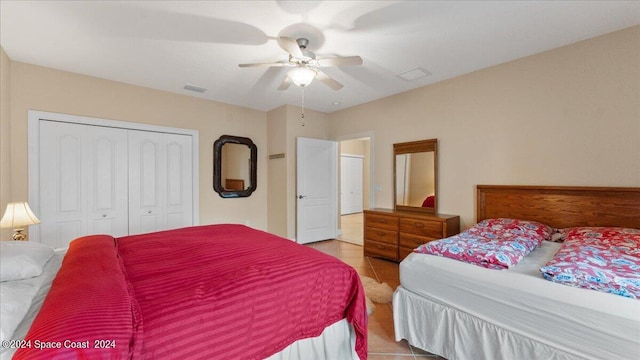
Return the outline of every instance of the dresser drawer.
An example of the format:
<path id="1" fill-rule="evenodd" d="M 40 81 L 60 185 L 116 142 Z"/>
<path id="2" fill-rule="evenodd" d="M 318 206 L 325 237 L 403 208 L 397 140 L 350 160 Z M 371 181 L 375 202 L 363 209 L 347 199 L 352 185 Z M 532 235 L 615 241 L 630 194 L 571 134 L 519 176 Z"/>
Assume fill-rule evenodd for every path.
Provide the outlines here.
<path id="1" fill-rule="evenodd" d="M 385 243 L 393 244 L 397 246 L 398 236 L 397 232 L 389 230 L 373 228 L 365 228 L 365 240 L 372 240 Z"/>
<path id="2" fill-rule="evenodd" d="M 400 233 L 399 238 L 399 245 L 402 247 L 414 249 L 421 245 L 431 241 L 440 239 L 442 237 L 428 237 L 411 234 L 404 233 Z"/>
<path id="3" fill-rule="evenodd" d="M 375 241 L 365 240 L 364 245 L 364 256 L 379 257 L 396 261 L 398 260 L 398 247 L 394 244 L 382 243 Z"/>
<path id="4" fill-rule="evenodd" d="M 443 231 L 441 222 L 435 221 L 426 220 L 409 218 L 401 218 L 400 221 L 400 232 L 407 233 L 429 237 L 436 238 L 442 238 Z"/>
<path id="5" fill-rule="evenodd" d="M 398 218 L 394 216 L 389 216 L 374 214 L 366 214 L 365 221 L 365 227 L 371 227 L 396 231 L 398 230 Z"/>

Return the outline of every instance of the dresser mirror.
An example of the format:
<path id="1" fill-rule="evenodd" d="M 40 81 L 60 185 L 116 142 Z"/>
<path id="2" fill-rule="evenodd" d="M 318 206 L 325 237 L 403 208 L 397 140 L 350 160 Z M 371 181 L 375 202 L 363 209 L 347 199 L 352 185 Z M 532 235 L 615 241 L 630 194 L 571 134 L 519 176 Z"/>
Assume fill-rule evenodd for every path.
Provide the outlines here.
<path id="1" fill-rule="evenodd" d="M 430 213 L 437 213 L 437 139 L 424 140 L 394 144 L 394 205 L 396 210 L 403 211 L 412 211 Z"/>
<path id="2" fill-rule="evenodd" d="M 248 197 L 256 189 L 257 179 L 257 148 L 250 138 L 226 135 L 224 135 L 214 142 L 214 157 L 213 188 L 221 197 L 225 198 Z"/>

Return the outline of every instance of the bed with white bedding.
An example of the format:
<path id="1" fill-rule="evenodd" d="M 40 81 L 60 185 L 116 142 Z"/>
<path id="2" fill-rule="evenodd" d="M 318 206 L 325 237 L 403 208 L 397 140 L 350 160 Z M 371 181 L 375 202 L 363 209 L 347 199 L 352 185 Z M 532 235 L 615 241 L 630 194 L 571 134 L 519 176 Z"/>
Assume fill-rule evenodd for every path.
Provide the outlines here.
<path id="1" fill-rule="evenodd" d="M 561 244 L 545 241 L 516 265 L 506 270 L 494 270 L 440 256 L 413 253 L 400 264 L 400 285 L 394 295 L 393 305 L 396 340 L 405 339 L 412 345 L 452 360 L 474 359 L 640 359 L 640 301 L 602 292 L 557 284 L 544 279 L 539 269 L 556 254 Z M 478 186 L 478 221 L 490 218 L 507 217 L 540 221 L 557 228 L 573 227 L 583 225 L 640 228 L 640 188 L 578 188 L 556 187 Z"/>

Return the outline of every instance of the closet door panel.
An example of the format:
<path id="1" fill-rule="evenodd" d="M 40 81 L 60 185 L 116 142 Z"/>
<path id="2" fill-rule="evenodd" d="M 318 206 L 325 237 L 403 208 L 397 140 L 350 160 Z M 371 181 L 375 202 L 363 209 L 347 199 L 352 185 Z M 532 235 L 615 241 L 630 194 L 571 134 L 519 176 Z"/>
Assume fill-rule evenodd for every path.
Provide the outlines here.
<path id="1" fill-rule="evenodd" d="M 40 149 L 40 170 L 41 178 L 40 221 L 41 242 L 54 247 L 64 247 L 73 239 L 86 233 L 87 229 L 82 199 L 86 193 L 86 188 L 82 186 L 82 134 L 78 132 L 78 129 L 68 124 L 61 124 L 45 121 L 40 124 L 42 133 L 47 135 L 42 137 Z"/>
<path id="2" fill-rule="evenodd" d="M 166 175 L 166 208 L 167 218 L 166 229 L 172 229 L 192 225 L 192 195 L 193 191 L 192 186 L 192 136 L 172 134 L 165 134 L 165 138 L 167 142 Z"/>
<path id="3" fill-rule="evenodd" d="M 40 200 L 40 241 L 55 247 L 63 247 L 77 237 L 95 233 L 103 233 L 121 236 L 128 232 L 127 187 L 126 131 L 119 129 L 105 128 L 51 121 L 40 121 Z"/>
<path id="4" fill-rule="evenodd" d="M 129 227 L 129 233 L 133 234 L 177 228 L 192 225 L 192 143 L 192 136 L 185 135 L 158 133 L 129 130 L 129 210 L 130 214 Z"/>
<path id="5" fill-rule="evenodd" d="M 87 152 L 86 164 L 94 164 L 89 166 L 90 171 L 87 175 L 88 197 L 88 229 L 89 233 L 109 234 L 116 237 L 128 235 L 128 174 L 127 170 L 128 162 L 128 155 L 126 130 L 110 128 L 93 127 L 93 132 L 87 136 L 86 140 L 90 148 Z"/>
<path id="6" fill-rule="evenodd" d="M 143 140 L 139 146 L 140 148 L 140 162 L 136 165 L 139 169 L 140 182 L 141 206 L 148 208 L 158 207 L 160 204 L 160 196 L 158 183 L 161 179 L 158 177 L 161 175 L 159 171 L 160 151 L 160 139 L 150 139 L 148 138 Z"/>
<path id="7" fill-rule="evenodd" d="M 81 200 L 84 197 L 82 183 L 82 142 L 80 136 L 73 135 L 62 133 L 59 138 L 53 140 L 52 150 L 54 149 L 55 153 L 51 159 L 53 161 L 47 165 L 57 164 L 59 168 L 56 178 L 59 192 L 55 193 L 57 206 L 60 212 L 72 217 L 80 216 L 83 210 Z"/>
<path id="8" fill-rule="evenodd" d="M 165 217 L 163 209 L 164 203 L 162 194 L 166 181 L 164 166 L 166 152 L 162 133 L 128 130 L 129 146 L 129 235 L 162 230 L 165 226 Z"/>

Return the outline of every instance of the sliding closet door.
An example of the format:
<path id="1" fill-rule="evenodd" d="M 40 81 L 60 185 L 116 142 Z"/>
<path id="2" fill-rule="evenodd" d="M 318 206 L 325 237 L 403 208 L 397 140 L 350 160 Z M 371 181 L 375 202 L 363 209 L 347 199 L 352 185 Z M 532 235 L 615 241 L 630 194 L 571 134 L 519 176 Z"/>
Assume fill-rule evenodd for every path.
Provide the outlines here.
<path id="1" fill-rule="evenodd" d="M 126 235 L 128 231 L 127 168 L 127 135 L 126 130 L 52 121 L 40 121 L 39 171 L 40 175 L 40 242 L 56 247 L 65 247 L 73 239 L 87 234 L 104 233 L 120 236 Z"/>
<path id="2" fill-rule="evenodd" d="M 170 134 L 144 131 L 128 130 L 129 146 L 129 234 L 136 234 L 188 226 L 193 225 L 192 202 L 192 137 L 187 135 Z"/>

